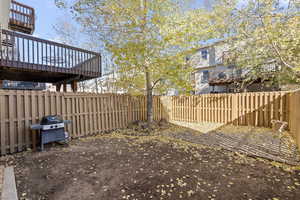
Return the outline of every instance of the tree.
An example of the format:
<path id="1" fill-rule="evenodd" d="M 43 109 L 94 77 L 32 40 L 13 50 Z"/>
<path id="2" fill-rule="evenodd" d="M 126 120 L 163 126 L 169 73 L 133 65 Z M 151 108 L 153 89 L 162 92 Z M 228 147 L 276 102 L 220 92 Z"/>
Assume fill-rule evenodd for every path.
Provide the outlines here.
<path id="1" fill-rule="evenodd" d="M 103 42 L 107 50 L 112 54 L 115 63 L 118 67 L 118 86 L 122 87 L 127 91 L 134 94 L 141 93 L 146 94 L 147 98 L 147 119 L 150 124 L 153 120 L 152 108 L 153 106 L 152 100 L 153 92 L 165 90 L 168 86 L 182 88 L 188 93 L 191 89 L 189 78 L 192 68 L 186 63 L 186 56 L 199 46 L 197 42 L 201 39 L 199 34 L 184 38 L 172 32 L 172 25 L 186 23 L 188 19 L 186 17 L 190 11 L 186 9 L 188 1 L 162 0 L 76 0 L 69 4 L 58 4 L 70 8 L 79 23 L 85 28 L 86 32 L 97 35 L 97 41 Z M 195 32 L 200 30 L 193 29 Z"/>
<path id="2" fill-rule="evenodd" d="M 218 6 L 222 5 L 229 8 L 231 11 L 227 13 L 226 21 L 224 21 L 225 26 L 222 31 L 227 34 L 227 43 L 230 45 L 228 57 L 228 62 L 235 63 L 236 65 L 249 71 L 248 79 L 254 80 L 258 78 L 272 79 L 277 82 L 295 81 L 299 81 L 298 74 L 300 70 L 300 19 L 299 17 L 300 5 L 299 1 L 289 0 L 290 1 L 268 0 L 253 0 L 242 3 L 237 1 L 233 3 L 227 0 L 218 1 Z M 266 68 L 274 65 L 277 69 L 272 72 Z"/>
<path id="3" fill-rule="evenodd" d="M 250 0 L 246 1 L 232 0 L 214 0 L 209 10 L 196 9 L 188 13 L 184 20 L 184 23 L 174 24 L 170 27 L 171 34 L 179 36 L 176 40 L 186 40 L 186 37 L 199 38 L 202 43 L 204 41 L 200 39 L 224 40 L 228 48 L 226 64 L 234 64 L 238 67 L 248 72 L 248 76 L 244 79 L 244 83 L 259 79 L 267 79 L 276 82 L 289 82 L 300 81 L 299 75 L 300 67 L 300 20 L 299 16 L 300 6 L 300 2 L 295 0 Z M 266 69 L 274 65 L 277 69 L 272 72 Z"/>
<path id="4" fill-rule="evenodd" d="M 102 70 L 103 70 L 104 75 L 109 71 L 111 70 L 112 63 L 107 62 L 107 57 L 110 57 L 107 53 L 103 48 L 103 45 L 100 45 L 94 42 L 95 38 L 92 34 L 88 34 L 88 36 L 81 28 L 83 27 L 78 26 L 73 19 L 71 19 L 68 15 L 68 13 L 65 13 L 66 18 L 56 23 L 53 27 L 56 33 L 56 37 L 55 39 L 64 44 L 75 46 L 90 50 L 91 51 L 101 52 L 102 54 L 102 66 L 104 66 Z M 79 91 L 85 92 L 89 91 L 89 92 L 93 91 L 98 93 L 102 86 L 101 84 L 102 80 L 98 78 L 95 79 L 81 82 L 78 83 L 79 87 Z M 107 69 L 109 64 L 110 65 L 109 69 Z M 71 53 L 69 56 L 72 57 Z"/>

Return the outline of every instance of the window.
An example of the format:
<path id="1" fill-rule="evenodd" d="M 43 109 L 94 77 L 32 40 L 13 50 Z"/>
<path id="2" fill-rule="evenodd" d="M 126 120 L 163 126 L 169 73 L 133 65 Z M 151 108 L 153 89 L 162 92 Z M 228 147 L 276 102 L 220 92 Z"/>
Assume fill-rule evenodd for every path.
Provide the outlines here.
<path id="1" fill-rule="evenodd" d="M 210 71 L 207 70 L 203 71 L 202 76 L 201 83 L 207 83 L 209 79 L 209 72 Z"/>
<path id="2" fill-rule="evenodd" d="M 240 77 L 242 74 L 242 69 L 237 69 L 235 70 L 236 76 Z"/>
<path id="3" fill-rule="evenodd" d="M 201 53 L 201 57 L 206 60 L 208 59 L 208 50 L 206 49 L 207 50 L 202 50 Z"/>
<path id="4" fill-rule="evenodd" d="M 226 79 L 226 74 L 223 72 L 222 72 L 218 74 L 218 78 L 221 79 Z"/>

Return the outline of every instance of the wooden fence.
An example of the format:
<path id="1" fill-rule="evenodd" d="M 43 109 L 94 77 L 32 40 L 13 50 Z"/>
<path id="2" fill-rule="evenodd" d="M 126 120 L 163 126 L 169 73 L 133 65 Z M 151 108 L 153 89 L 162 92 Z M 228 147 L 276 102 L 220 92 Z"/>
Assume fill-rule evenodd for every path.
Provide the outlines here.
<path id="1" fill-rule="evenodd" d="M 299 149 L 300 149 L 300 89 L 299 91 L 281 92 L 265 92 L 249 93 L 227 94 L 208 94 L 197 96 L 181 96 L 171 97 L 171 105 L 169 109 L 169 120 L 189 122 L 208 122 L 241 125 L 246 125 L 260 127 L 272 127 L 271 120 L 278 120 L 288 122 L 289 129 L 295 139 Z"/>
<path id="2" fill-rule="evenodd" d="M 30 132 L 29 126 L 34 123 L 38 123 L 43 116 L 56 114 L 60 115 L 65 119 L 72 120 L 71 124 L 67 126 L 67 130 L 72 138 L 82 137 L 96 134 L 103 132 L 125 127 L 131 122 L 138 120 L 146 120 L 146 98 L 142 96 L 135 97 L 127 95 L 110 94 L 70 93 L 61 93 L 34 91 L 10 91 L 0 90 L 0 145 L 1 155 L 18 152 L 31 147 L 32 141 L 32 136 Z M 159 120 L 163 118 L 172 121 L 199 122 L 232 123 L 236 125 L 247 125 L 267 127 L 271 127 L 271 120 L 275 119 L 289 122 L 291 131 L 297 139 L 299 145 L 300 143 L 300 112 L 298 111 L 300 106 L 300 92 L 295 93 L 283 92 L 262 92 L 260 93 L 222 94 L 211 94 L 196 96 L 192 96 L 154 97 L 154 119 Z"/>
<path id="3" fill-rule="evenodd" d="M 70 134 L 72 138 L 75 138 L 92 135 L 105 131 L 110 131 L 119 128 L 125 128 L 130 122 L 138 120 L 146 120 L 146 98 L 143 96 L 134 97 L 127 95 L 115 95 L 111 94 L 105 95 L 101 95 L 85 93 L 62 93 L 31 91 L 8 91 L 0 90 L 0 141 L 1 155 L 18 152 L 30 147 L 32 143 L 32 136 L 29 128 L 31 124 L 38 123 L 44 115 L 60 115 L 65 119 L 72 120 L 72 124 L 68 125 L 67 130 Z M 161 119 L 163 115 L 159 97 L 154 97 L 155 106 L 154 113 L 154 119 L 157 120 Z"/>
<path id="4" fill-rule="evenodd" d="M 289 99 L 289 93 L 285 92 L 260 92 L 258 93 L 249 93 L 227 94 L 208 94 L 197 96 L 180 96 L 172 97 L 172 110 L 170 119 L 176 121 L 197 122 L 231 123 L 238 125 L 247 125 L 256 126 L 271 127 L 271 120 L 289 121 L 289 115 L 288 109 Z"/>
<path id="5" fill-rule="evenodd" d="M 290 131 L 294 137 L 298 145 L 299 151 L 300 149 L 300 91 L 297 91 L 290 94 L 290 98 L 289 111 L 290 109 L 289 125 Z"/>

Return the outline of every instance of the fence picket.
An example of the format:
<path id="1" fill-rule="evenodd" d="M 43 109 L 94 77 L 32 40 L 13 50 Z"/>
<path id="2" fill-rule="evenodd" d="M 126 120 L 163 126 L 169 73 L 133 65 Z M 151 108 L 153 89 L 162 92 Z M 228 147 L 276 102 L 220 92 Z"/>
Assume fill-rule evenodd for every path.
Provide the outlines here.
<path id="1" fill-rule="evenodd" d="M 13 117 L 14 111 L 14 107 L 16 107 L 15 104 L 14 99 L 14 95 L 10 92 L 8 100 L 10 102 L 8 107 L 9 123 L 9 130 L 8 132 L 9 136 L 10 152 L 10 153 L 14 153 L 15 151 L 15 144 L 16 144 L 15 140 L 15 136 L 16 132 L 15 133 L 15 128 L 14 115 Z"/>
<path id="2" fill-rule="evenodd" d="M 6 132 L 5 125 L 5 114 L 4 110 L 6 105 L 5 102 L 5 96 L 1 94 L 0 95 L 0 112 L 1 110 L 0 115 L 0 133 L 1 137 L 0 135 L 1 141 L 0 143 L 1 147 L 1 155 L 5 155 L 6 153 L 6 139 L 5 130 Z"/>
<path id="3" fill-rule="evenodd" d="M 17 100 L 16 98 L 17 104 L 16 110 L 17 128 L 18 126 L 17 131 L 18 137 L 17 141 L 18 147 L 18 151 L 22 151 L 23 147 L 23 141 L 22 126 L 23 128 L 22 122 L 23 118 L 22 107 L 22 101 L 21 97 L 22 93 L 19 91 L 18 90 L 16 96 Z"/>

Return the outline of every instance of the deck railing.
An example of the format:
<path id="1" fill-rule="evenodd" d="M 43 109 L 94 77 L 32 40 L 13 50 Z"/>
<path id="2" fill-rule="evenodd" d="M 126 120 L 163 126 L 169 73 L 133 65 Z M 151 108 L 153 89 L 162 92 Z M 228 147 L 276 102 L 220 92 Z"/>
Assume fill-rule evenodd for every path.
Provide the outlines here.
<path id="1" fill-rule="evenodd" d="M 209 72 L 209 81 L 208 79 L 209 84 L 213 85 L 224 84 L 229 84 L 235 81 L 238 81 L 241 77 L 241 75 L 239 74 L 237 69 L 227 68 L 226 69 L 214 70 L 216 71 Z"/>
<path id="2" fill-rule="evenodd" d="M 32 34 L 35 28 L 35 12 L 33 8 L 15 1 L 14 0 L 11 2 L 10 15 L 10 19 L 9 24 L 11 29 L 18 31 L 24 32 L 25 33 Z"/>
<path id="3" fill-rule="evenodd" d="M 33 70 L 62 73 L 80 75 L 87 77 L 86 79 L 91 78 L 95 78 L 101 76 L 101 55 L 98 53 L 54 42 L 6 30 L 2 30 L 0 46 L 0 66 L 12 67 L 17 68 L 22 68 L 28 70 Z"/>

